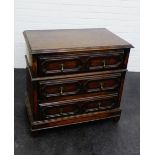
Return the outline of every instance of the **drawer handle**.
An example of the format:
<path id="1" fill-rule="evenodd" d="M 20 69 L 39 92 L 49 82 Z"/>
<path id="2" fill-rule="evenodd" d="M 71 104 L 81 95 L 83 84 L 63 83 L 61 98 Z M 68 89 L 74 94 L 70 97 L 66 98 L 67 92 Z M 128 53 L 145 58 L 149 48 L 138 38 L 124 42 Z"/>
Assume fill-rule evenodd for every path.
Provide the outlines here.
<path id="1" fill-rule="evenodd" d="M 61 106 L 60 111 L 60 115 L 63 115 L 63 108 Z"/>
<path id="2" fill-rule="evenodd" d="M 101 102 L 98 102 L 98 109 L 102 108 L 101 107 Z"/>
<path id="3" fill-rule="evenodd" d="M 100 89 L 103 90 L 104 90 L 103 83 L 100 83 Z"/>
<path id="4" fill-rule="evenodd" d="M 60 87 L 60 95 L 63 95 L 63 87 Z"/>
<path id="5" fill-rule="evenodd" d="M 103 60 L 103 66 L 105 69 L 106 65 L 105 60 Z"/>
<path id="6" fill-rule="evenodd" d="M 61 64 L 61 72 L 65 71 L 64 70 L 64 64 Z"/>

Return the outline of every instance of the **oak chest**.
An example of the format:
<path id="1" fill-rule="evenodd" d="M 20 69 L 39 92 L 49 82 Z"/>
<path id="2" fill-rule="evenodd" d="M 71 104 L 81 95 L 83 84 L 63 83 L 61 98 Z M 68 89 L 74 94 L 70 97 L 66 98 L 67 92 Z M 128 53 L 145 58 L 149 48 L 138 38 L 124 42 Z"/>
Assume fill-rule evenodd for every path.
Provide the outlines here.
<path id="1" fill-rule="evenodd" d="M 26 71 L 27 85 L 26 105 L 32 131 L 79 123 L 111 118 L 115 121 L 119 120 L 121 113 L 120 105 L 123 87 L 128 60 L 130 50 L 133 46 L 124 40 L 120 38 L 108 30 L 103 28 L 95 29 L 77 29 L 55 30 L 28 30 L 23 32 L 27 46 L 27 55 L 25 56 L 27 65 Z"/>

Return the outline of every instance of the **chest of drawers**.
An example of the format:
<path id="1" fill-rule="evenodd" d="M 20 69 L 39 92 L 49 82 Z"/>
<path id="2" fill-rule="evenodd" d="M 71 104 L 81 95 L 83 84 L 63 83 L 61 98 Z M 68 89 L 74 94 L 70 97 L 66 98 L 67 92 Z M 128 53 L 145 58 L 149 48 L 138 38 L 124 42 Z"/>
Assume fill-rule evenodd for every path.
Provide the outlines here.
<path id="1" fill-rule="evenodd" d="M 32 131 L 79 123 L 111 118 L 115 121 L 119 120 L 121 113 L 120 105 L 123 87 L 128 60 L 130 50 L 133 46 L 124 40 L 120 38 L 108 30 L 103 28 L 98 29 L 77 29 L 55 30 L 28 30 L 23 32 L 27 46 L 26 65 L 27 63 L 26 72 L 27 87 L 26 100 L 26 105 Z"/>

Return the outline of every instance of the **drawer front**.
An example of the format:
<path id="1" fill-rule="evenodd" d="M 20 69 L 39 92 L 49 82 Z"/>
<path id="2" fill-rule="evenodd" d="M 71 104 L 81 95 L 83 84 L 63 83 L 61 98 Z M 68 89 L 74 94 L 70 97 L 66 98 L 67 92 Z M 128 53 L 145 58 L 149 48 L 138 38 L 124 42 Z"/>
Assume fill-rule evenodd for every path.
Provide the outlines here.
<path id="1" fill-rule="evenodd" d="M 87 66 L 88 70 L 92 71 L 103 70 L 115 69 L 123 67 L 122 66 L 124 53 L 123 52 L 121 53 L 109 53 L 97 54 L 91 55 L 88 59 L 86 65 L 87 63 Z"/>
<path id="2" fill-rule="evenodd" d="M 100 93 L 104 92 L 117 91 L 120 85 L 121 79 L 121 73 L 116 73 L 118 74 L 112 74 L 104 76 L 93 77 L 84 77 L 84 79 L 75 80 L 66 80 L 58 81 L 52 80 L 40 81 L 38 84 L 38 89 L 39 93 L 38 93 L 39 100 L 40 102 L 53 101 L 51 100 L 56 101 L 57 99 L 62 100 L 66 99 L 71 96 L 73 96 L 75 97 L 79 95 L 81 96 L 87 94 Z"/>
<path id="3" fill-rule="evenodd" d="M 43 119 L 48 119 L 61 117 L 65 117 L 69 116 L 82 114 L 95 112 L 100 111 L 108 110 L 109 109 L 113 108 L 117 106 L 117 98 L 115 97 L 109 97 L 107 98 L 102 98 L 89 101 L 84 101 L 72 103 L 69 103 L 61 105 L 53 105 L 45 106 L 41 104 L 39 105 L 40 113 L 40 117 Z"/>
<path id="4" fill-rule="evenodd" d="M 46 56 L 43 56 L 41 57 L 38 58 L 39 65 L 38 63 L 39 69 L 39 75 L 58 75 L 67 73 L 71 73 L 78 72 L 82 70 L 82 64 L 80 58 L 76 56 L 70 56 L 66 57 L 66 56 L 61 57 L 59 56 L 60 57 Z"/>
<path id="5" fill-rule="evenodd" d="M 75 73 L 79 73 L 95 71 L 99 71 L 115 69 L 119 69 L 123 68 L 124 58 L 124 50 L 120 50 L 116 52 L 115 51 L 99 52 L 91 52 L 91 54 L 82 53 L 84 54 L 73 55 L 69 54 L 57 56 L 46 55 L 38 56 L 38 72 L 39 76 L 40 76 L 61 75 Z"/>

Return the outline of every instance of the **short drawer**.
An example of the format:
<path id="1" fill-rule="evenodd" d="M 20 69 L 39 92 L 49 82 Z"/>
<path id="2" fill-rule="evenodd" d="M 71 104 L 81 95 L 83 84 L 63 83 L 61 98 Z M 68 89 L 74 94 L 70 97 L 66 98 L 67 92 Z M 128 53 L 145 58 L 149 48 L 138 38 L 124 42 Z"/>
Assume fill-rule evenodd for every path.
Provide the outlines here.
<path id="1" fill-rule="evenodd" d="M 85 95 L 86 94 L 90 94 L 108 92 L 115 91 L 117 92 L 120 85 L 121 79 L 121 73 L 114 73 L 116 74 L 99 75 L 95 77 L 91 76 L 87 77 L 82 77 L 78 79 L 71 79 L 53 80 L 39 81 L 38 84 L 38 97 L 40 102 L 45 102 L 50 100 L 51 101 L 64 100 L 70 97 L 76 97 L 80 96 L 81 97 Z"/>
<path id="2" fill-rule="evenodd" d="M 43 56 L 39 56 L 38 59 L 38 64 L 39 68 L 38 71 L 39 75 L 43 76 L 52 75 L 62 75 L 68 73 L 73 73 L 82 71 L 83 68 L 82 63 L 80 59 L 80 57 L 76 56 L 49 56 L 51 55 L 47 56 L 45 55 Z"/>
<path id="3" fill-rule="evenodd" d="M 117 105 L 117 96 L 104 96 L 106 97 L 101 97 L 97 99 L 94 99 L 96 98 L 86 101 L 78 101 L 76 102 L 68 101 L 65 103 L 61 104 L 57 104 L 55 105 L 54 103 L 50 105 L 46 105 L 42 104 L 39 105 L 39 109 L 40 117 L 43 119 L 48 119 L 62 117 L 67 117 L 69 116 L 82 114 L 91 113 L 98 111 L 102 111 L 107 110 L 113 108 L 115 108 Z"/>
<path id="4" fill-rule="evenodd" d="M 46 54 L 38 56 L 38 75 L 41 76 L 60 75 L 62 75 L 74 73 L 80 73 L 87 72 L 100 71 L 116 69 L 120 69 L 124 67 L 124 61 L 125 57 L 124 54 L 124 50 L 119 50 L 115 51 L 109 50 L 111 51 L 95 52 L 95 51 L 88 54 L 86 53 L 78 53 L 77 55 L 73 54 L 58 55 L 58 56 L 47 54 L 46 56 Z"/>

